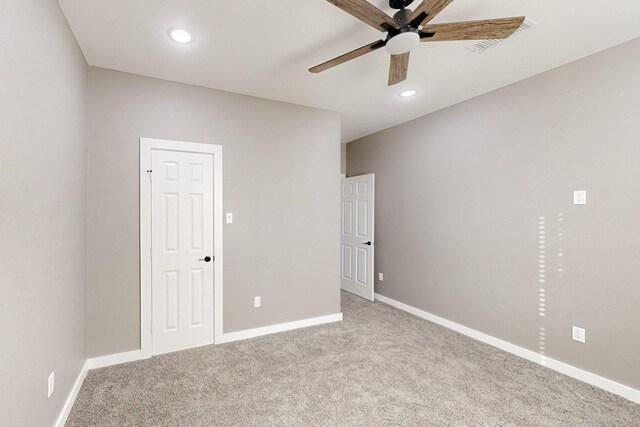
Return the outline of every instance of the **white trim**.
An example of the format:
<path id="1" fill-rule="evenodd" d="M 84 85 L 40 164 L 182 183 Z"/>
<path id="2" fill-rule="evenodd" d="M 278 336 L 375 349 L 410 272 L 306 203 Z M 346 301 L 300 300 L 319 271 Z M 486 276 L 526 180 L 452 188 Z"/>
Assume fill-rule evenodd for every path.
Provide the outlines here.
<path id="1" fill-rule="evenodd" d="M 341 321 L 343 320 L 343 313 L 337 313 L 335 314 L 278 324 L 262 327 L 224 334 L 217 343 L 227 343 L 266 335 L 276 333 L 313 326 Z"/>
<path id="2" fill-rule="evenodd" d="M 77 397 L 82 385 L 88 371 L 88 361 L 85 362 L 72 387 L 61 411 L 54 425 L 56 427 L 64 427 L 65 424 Z"/>
<path id="3" fill-rule="evenodd" d="M 135 361 L 149 358 L 151 356 L 140 350 L 134 350 L 126 352 L 103 356 L 87 359 L 87 365 L 89 370 Z"/>
<path id="4" fill-rule="evenodd" d="M 342 312 L 334 314 L 273 325 L 224 334 L 221 339 L 217 344 L 232 342 L 290 330 L 330 323 L 344 320 Z M 141 350 L 132 350 L 132 351 L 97 357 L 88 359 L 85 365 L 86 369 L 90 370 L 150 358 L 147 354 Z"/>
<path id="5" fill-rule="evenodd" d="M 448 320 L 376 293 L 375 298 L 376 300 L 412 314 L 424 319 L 445 327 L 503 350 L 571 377 L 618 395 L 636 403 L 640 403 L 640 391 L 630 387 L 562 362 L 550 358 L 486 334 Z"/>
<path id="6" fill-rule="evenodd" d="M 214 253 L 215 259 L 214 282 L 214 332 L 209 343 L 217 343 L 223 334 L 223 162 L 222 158 L 223 150 L 221 145 L 194 143 L 147 138 L 140 138 L 140 244 L 141 290 L 140 294 L 141 300 L 141 346 L 142 358 L 150 357 L 153 353 L 153 343 L 151 331 L 152 314 L 151 277 L 151 262 L 150 258 L 151 244 L 151 183 L 147 171 L 151 169 L 151 153 L 152 149 L 213 154 L 214 170 Z"/>

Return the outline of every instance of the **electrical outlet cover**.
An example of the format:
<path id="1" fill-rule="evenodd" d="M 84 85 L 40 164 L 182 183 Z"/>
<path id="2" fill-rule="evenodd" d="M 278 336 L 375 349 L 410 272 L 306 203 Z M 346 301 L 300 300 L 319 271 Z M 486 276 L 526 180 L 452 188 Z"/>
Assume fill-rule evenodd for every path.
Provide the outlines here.
<path id="1" fill-rule="evenodd" d="M 587 194 L 586 190 L 577 190 L 573 192 L 573 204 L 576 205 L 586 205 L 586 202 Z"/>
<path id="2" fill-rule="evenodd" d="M 586 333 L 585 329 L 574 326 L 572 328 L 572 339 L 579 342 L 584 343 L 586 342 Z"/>

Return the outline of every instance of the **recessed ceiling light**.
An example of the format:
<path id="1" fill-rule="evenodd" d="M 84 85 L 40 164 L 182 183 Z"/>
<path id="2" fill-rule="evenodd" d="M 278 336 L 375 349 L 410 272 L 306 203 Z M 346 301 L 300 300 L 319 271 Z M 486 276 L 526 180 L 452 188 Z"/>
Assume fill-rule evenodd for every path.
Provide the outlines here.
<path id="1" fill-rule="evenodd" d="M 193 38 L 192 34 L 188 31 L 184 29 L 180 28 L 173 28 L 169 30 L 169 34 L 171 38 L 177 42 L 182 43 L 186 43 L 190 42 Z"/>
<path id="2" fill-rule="evenodd" d="M 398 95 L 403 98 L 408 98 L 413 96 L 417 94 L 417 91 L 415 90 L 405 90 Z"/>

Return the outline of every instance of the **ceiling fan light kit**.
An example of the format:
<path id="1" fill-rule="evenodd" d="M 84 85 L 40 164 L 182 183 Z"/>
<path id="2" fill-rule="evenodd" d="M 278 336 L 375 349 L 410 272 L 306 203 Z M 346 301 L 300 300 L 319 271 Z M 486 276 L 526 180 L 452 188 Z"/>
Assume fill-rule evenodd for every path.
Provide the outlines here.
<path id="1" fill-rule="evenodd" d="M 420 42 L 420 37 L 417 31 L 406 31 L 396 35 L 387 41 L 385 48 L 386 52 L 392 55 L 396 55 L 403 54 L 409 52 L 414 48 L 418 46 Z"/>
<path id="2" fill-rule="evenodd" d="M 427 24 L 454 0 L 424 0 L 413 10 L 407 8 L 415 0 L 389 0 L 389 6 L 399 11 L 392 17 L 365 0 L 327 0 L 327 1 L 365 23 L 387 34 L 386 38 L 369 44 L 309 69 L 313 73 L 319 73 L 383 47 L 391 55 L 388 86 L 392 86 L 407 79 L 410 52 L 422 42 L 468 40 L 499 39 L 507 38 L 521 26 L 526 17 L 507 18 L 428 25 Z"/>

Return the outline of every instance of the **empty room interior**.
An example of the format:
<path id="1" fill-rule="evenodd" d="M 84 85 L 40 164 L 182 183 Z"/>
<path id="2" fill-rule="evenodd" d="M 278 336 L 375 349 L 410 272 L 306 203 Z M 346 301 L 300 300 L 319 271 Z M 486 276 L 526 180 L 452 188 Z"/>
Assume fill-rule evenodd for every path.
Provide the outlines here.
<path id="1" fill-rule="evenodd" d="M 102 0 L 0 0 L 0 191 L 0 426 L 640 426 L 640 1 L 599 1 L 471 0 Z"/>

